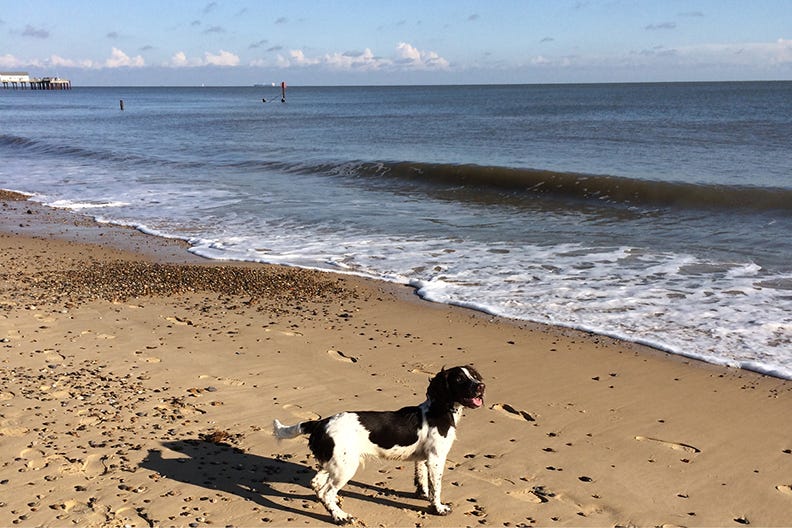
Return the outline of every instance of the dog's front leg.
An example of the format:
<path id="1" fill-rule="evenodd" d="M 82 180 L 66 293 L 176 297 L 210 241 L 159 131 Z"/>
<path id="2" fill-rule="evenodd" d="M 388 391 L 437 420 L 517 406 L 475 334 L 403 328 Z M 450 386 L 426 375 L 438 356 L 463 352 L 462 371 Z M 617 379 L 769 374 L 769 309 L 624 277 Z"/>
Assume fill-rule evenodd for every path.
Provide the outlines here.
<path id="1" fill-rule="evenodd" d="M 442 515 L 448 515 L 451 511 L 451 507 L 441 502 L 442 477 L 445 463 L 445 457 L 437 456 L 430 456 L 426 463 L 429 478 L 431 509 L 433 514 Z"/>
<path id="2" fill-rule="evenodd" d="M 415 462 L 415 468 L 414 483 L 416 487 L 416 494 L 420 497 L 429 499 L 429 493 L 428 472 L 426 460 L 419 460 Z"/>

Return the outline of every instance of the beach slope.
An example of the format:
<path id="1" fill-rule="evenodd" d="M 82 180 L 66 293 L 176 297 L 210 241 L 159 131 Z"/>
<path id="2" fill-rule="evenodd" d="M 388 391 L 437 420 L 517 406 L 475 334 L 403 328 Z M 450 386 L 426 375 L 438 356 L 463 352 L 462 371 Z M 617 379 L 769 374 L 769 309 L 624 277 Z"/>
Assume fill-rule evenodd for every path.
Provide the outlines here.
<path id="1" fill-rule="evenodd" d="M 3 193 L 0 215 L 0 526 L 298 526 L 331 524 L 331 519 L 309 488 L 315 465 L 304 439 L 277 442 L 270 433 L 273 418 L 289 424 L 345 410 L 394 409 L 422 402 L 429 377 L 445 366 L 472 364 L 484 375 L 488 389 L 484 408 L 466 411 L 445 471 L 443 497 L 454 509 L 446 518 L 428 514 L 426 501 L 414 497 L 410 463 L 369 460 L 342 492 L 344 509 L 370 526 L 784 526 L 792 523 L 792 383 L 750 372 L 708 365 L 600 336 L 499 319 L 465 309 L 425 303 L 406 287 L 351 277 L 276 266 L 213 263 L 190 256 L 183 244 L 147 236 L 133 230 L 101 225 Z"/>

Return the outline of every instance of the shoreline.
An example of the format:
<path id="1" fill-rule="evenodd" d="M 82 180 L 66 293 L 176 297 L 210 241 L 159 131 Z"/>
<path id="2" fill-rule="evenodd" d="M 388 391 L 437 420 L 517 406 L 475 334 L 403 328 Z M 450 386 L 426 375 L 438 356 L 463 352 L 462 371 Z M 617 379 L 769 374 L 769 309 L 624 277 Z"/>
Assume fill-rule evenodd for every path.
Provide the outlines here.
<path id="1" fill-rule="evenodd" d="M 358 274 L 249 261 L 215 260 L 188 251 L 190 244 L 185 240 L 149 234 L 134 227 L 100 222 L 78 212 L 54 208 L 30 201 L 27 194 L 0 189 L 0 203 L 6 202 L 6 213 L 14 214 L 14 232 L 28 236 L 53 237 L 73 242 L 94 244 L 142 255 L 156 262 L 167 264 L 186 264 L 273 269 L 299 269 L 311 273 L 325 274 L 378 285 L 383 288 L 389 288 L 403 300 L 420 304 L 469 312 L 478 317 L 497 320 L 514 326 L 552 332 L 568 336 L 580 335 L 585 338 L 613 340 L 625 347 L 640 349 L 644 354 L 655 354 L 685 363 L 692 362 L 710 366 L 739 370 L 789 381 L 782 377 L 761 371 L 708 362 L 697 357 L 676 353 L 655 345 L 572 327 L 506 317 L 461 304 L 440 303 L 424 298 L 418 294 L 418 287 L 364 276 Z M 21 208 L 9 210 L 10 202 L 23 202 L 28 205 L 23 215 Z M 0 220 L 0 233 L 9 231 L 7 217 Z M 26 214 L 39 214 L 36 222 L 24 223 Z"/>
<path id="2" fill-rule="evenodd" d="M 420 300 L 411 287 L 346 275 L 261 264 L 213 262 L 187 252 L 185 244 L 26 202 L 0 192 L 3 288 L 0 300 L 0 343 L 3 387 L 0 391 L 0 441 L 6 461 L 0 468 L 0 524 L 21 526 L 102 525 L 325 525 L 331 521 L 307 485 L 314 471 L 305 440 L 276 442 L 269 433 L 272 418 L 290 423 L 347 409 L 394 409 L 422 401 L 427 378 L 442 367 L 472 362 L 482 373 L 489 388 L 484 408 L 466 412 L 447 464 L 443 497 L 455 506 L 447 518 L 426 514 L 426 502 L 412 497 L 412 464 L 370 460 L 341 493 L 345 509 L 369 525 L 476 526 L 741 525 L 785 526 L 792 506 L 792 431 L 786 422 L 792 407 L 792 382 L 752 372 L 717 366 L 587 332 L 498 318 L 478 311 Z"/>
<path id="3" fill-rule="evenodd" d="M 252 261 L 216 260 L 188 251 L 191 245 L 183 239 L 166 237 L 148 233 L 134 227 L 96 221 L 88 215 L 73 211 L 55 208 L 28 201 L 31 196 L 20 192 L 0 189 L 0 203 L 5 202 L 6 213 L 14 214 L 15 220 L 0 219 L 0 232 L 8 231 L 11 223 L 15 233 L 31 236 L 54 237 L 74 242 L 86 242 L 141 254 L 158 262 L 173 264 L 199 264 L 211 266 L 233 266 L 274 269 L 303 269 L 309 272 L 349 278 L 393 288 L 394 292 L 400 292 L 404 300 L 473 312 L 482 317 L 499 320 L 520 327 L 546 329 L 562 334 L 587 336 L 593 339 L 610 339 L 629 347 L 636 347 L 650 354 L 658 354 L 686 362 L 691 361 L 724 368 L 741 370 L 785 380 L 787 379 L 761 370 L 710 362 L 695 356 L 674 352 L 649 342 L 633 341 L 622 337 L 574 327 L 513 318 L 491 313 L 485 310 L 461 304 L 436 302 L 423 297 L 418 293 L 419 287 L 340 271 L 265 263 Z M 36 222 L 25 223 L 26 218 L 20 208 L 8 208 L 14 202 L 23 202 L 28 205 L 26 209 L 39 215 Z"/>

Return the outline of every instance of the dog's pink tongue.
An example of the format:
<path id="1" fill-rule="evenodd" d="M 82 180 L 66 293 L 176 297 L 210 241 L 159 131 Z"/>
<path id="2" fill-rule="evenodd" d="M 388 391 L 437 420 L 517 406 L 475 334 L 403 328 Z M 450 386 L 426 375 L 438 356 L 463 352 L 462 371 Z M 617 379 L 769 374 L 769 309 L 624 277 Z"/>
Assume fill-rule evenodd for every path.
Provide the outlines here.
<path id="1" fill-rule="evenodd" d="M 475 397 L 472 399 L 472 403 L 475 407 L 479 407 L 483 405 L 483 399 L 480 397 Z"/>

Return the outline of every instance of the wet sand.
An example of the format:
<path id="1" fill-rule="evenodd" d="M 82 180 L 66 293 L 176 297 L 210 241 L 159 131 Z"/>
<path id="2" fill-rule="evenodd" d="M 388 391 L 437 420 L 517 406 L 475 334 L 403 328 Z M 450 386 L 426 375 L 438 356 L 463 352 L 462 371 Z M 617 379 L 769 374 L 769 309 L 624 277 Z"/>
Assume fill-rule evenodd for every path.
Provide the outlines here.
<path id="1" fill-rule="evenodd" d="M 466 411 L 446 467 L 443 498 L 455 508 L 446 518 L 428 514 L 426 501 L 414 497 L 412 463 L 369 460 L 342 493 L 344 509 L 369 526 L 789 526 L 792 522 L 792 383 L 755 373 L 713 366 L 596 335 L 493 318 L 481 313 L 421 301 L 406 287 L 353 277 L 274 266 L 214 263 L 190 255 L 182 243 L 155 238 L 130 229 L 107 226 L 0 193 L 0 445 L 0 526 L 322 526 L 332 522 L 308 486 L 315 469 L 304 438 L 278 442 L 270 434 L 274 417 L 287 424 L 348 409 L 393 409 L 422 402 L 429 377 L 445 365 L 472 364 L 484 375 L 488 390 L 484 408 Z"/>

